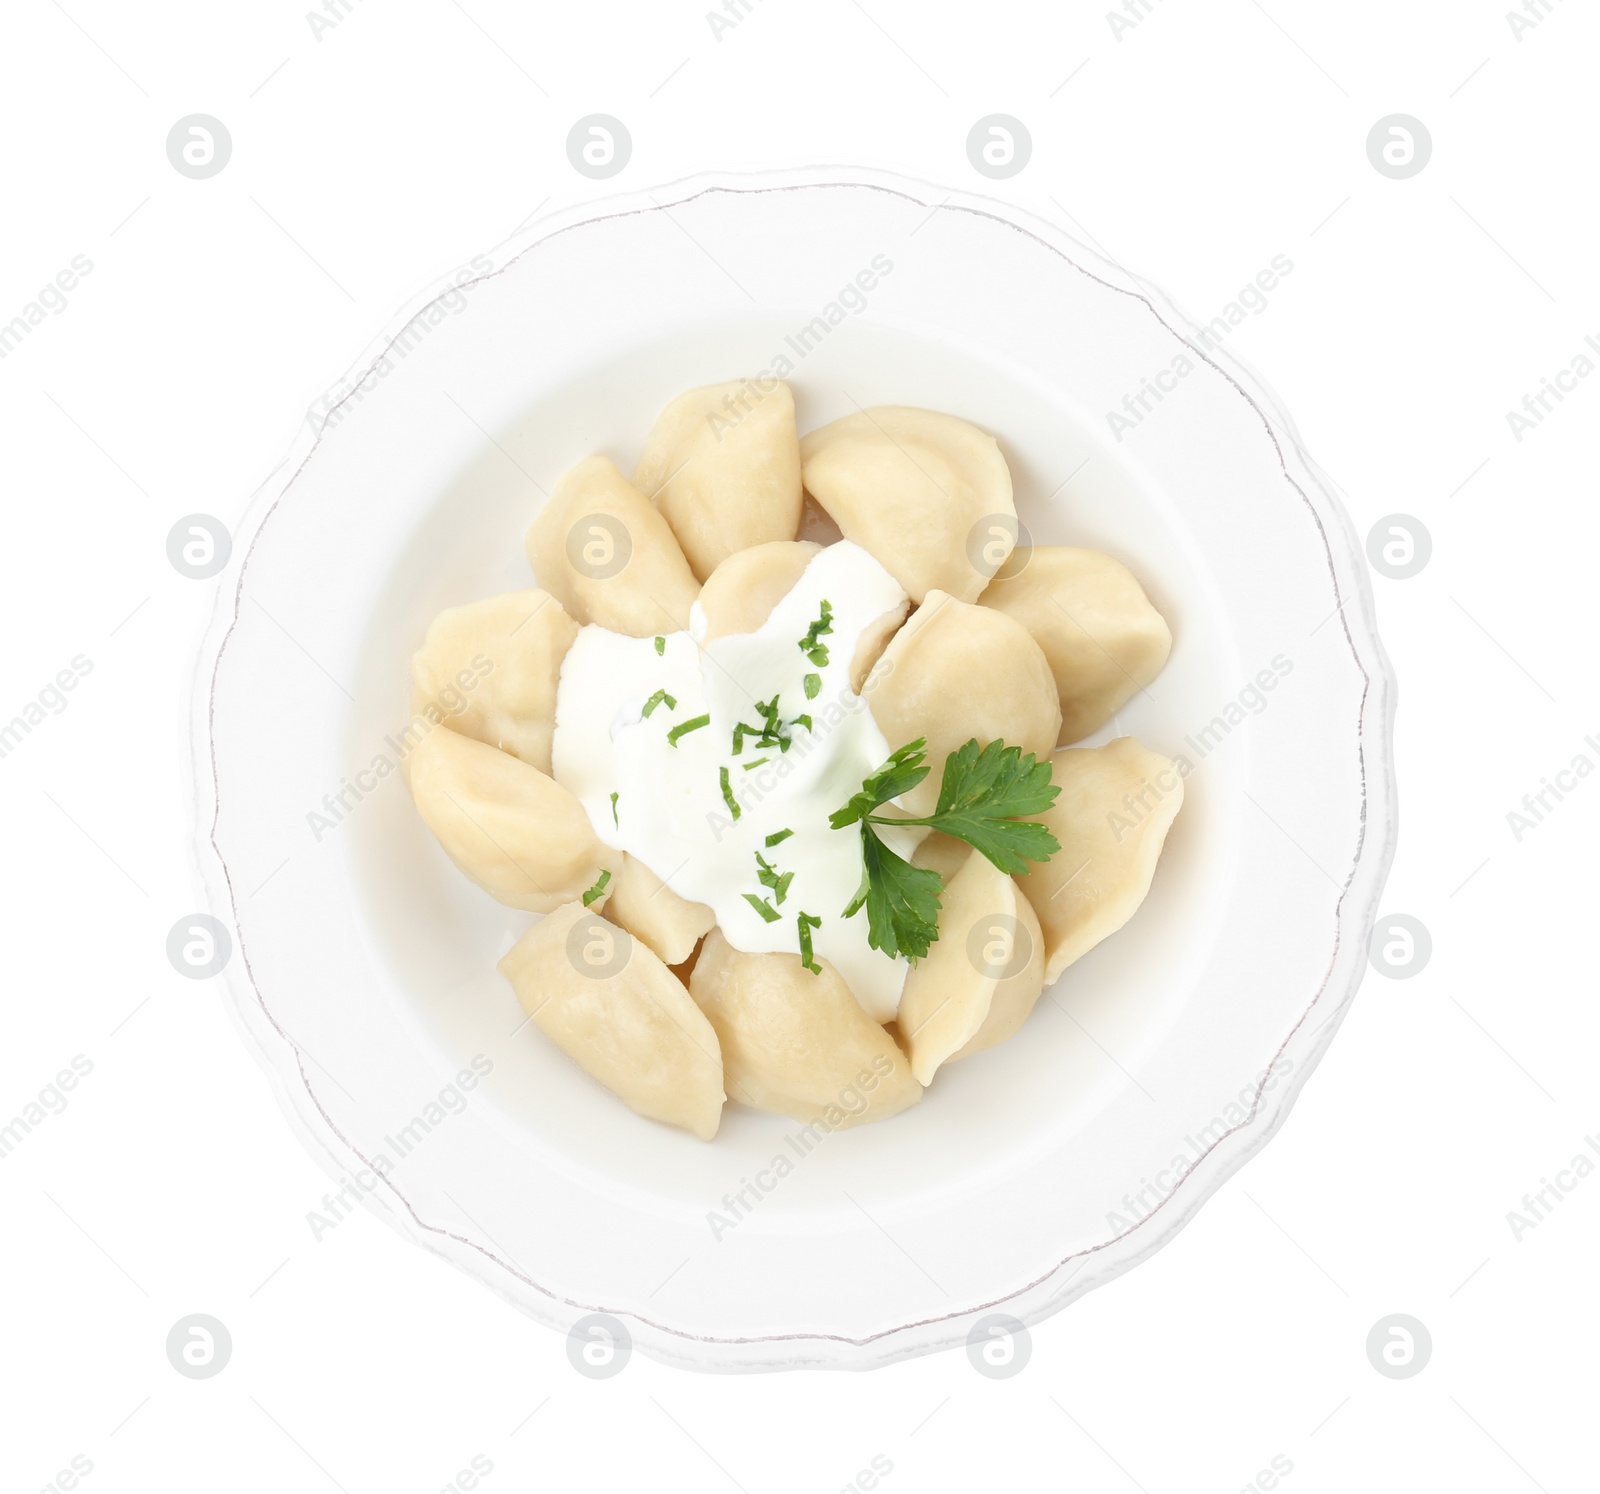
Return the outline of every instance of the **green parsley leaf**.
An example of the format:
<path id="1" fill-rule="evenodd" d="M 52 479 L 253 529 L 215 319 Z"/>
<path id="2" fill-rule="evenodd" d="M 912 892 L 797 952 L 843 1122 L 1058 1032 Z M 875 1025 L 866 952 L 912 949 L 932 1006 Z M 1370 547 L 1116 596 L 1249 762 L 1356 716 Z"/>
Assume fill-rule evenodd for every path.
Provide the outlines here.
<path id="1" fill-rule="evenodd" d="M 664 655 L 666 644 L 666 637 L 657 635 L 654 639 L 655 652 L 660 656 Z"/>
<path id="2" fill-rule="evenodd" d="M 781 915 L 769 904 L 764 900 L 751 893 L 745 893 L 744 898 L 767 923 L 777 922 Z"/>
<path id="3" fill-rule="evenodd" d="M 775 902 L 780 905 L 785 901 L 788 889 L 793 880 L 794 871 L 780 873 L 758 851 L 755 855 L 758 865 L 758 881 L 773 892 Z"/>
<path id="4" fill-rule="evenodd" d="M 965 841 L 1008 875 L 1027 874 L 1030 862 L 1044 862 L 1061 849 L 1058 841 L 1045 825 L 1017 817 L 1048 812 L 1060 790 L 1051 783 L 1051 764 L 997 740 L 980 750 L 975 737 L 946 758 L 938 803 L 933 814 L 916 818 L 873 814 L 874 810 L 919 784 L 929 771 L 923 738 L 901 747 L 863 782 L 863 789 L 829 819 L 834 829 L 860 822 L 863 848 L 863 881 L 843 916 L 848 917 L 867 907 L 870 945 L 892 955 L 902 953 L 915 962 L 937 938 L 942 880 L 936 873 L 912 866 L 881 841 L 873 825 L 925 825 Z"/>
<path id="5" fill-rule="evenodd" d="M 647 719 L 658 705 L 665 703 L 670 710 L 676 710 L 677 700 L 664 689 L 659 689 L 649 697 L 642 709 L 642 716 Z"/>
<path id="6" fill-rule="evenodd" d="M 824 636 L 832 634 L 832 607 L 828 599 L 822 599 L 818 619 L 810 625 L 806 635 L 797 645 L 813 664 L 824 668 L 829 662 L 829 649 L 818 641 Z"/>
<path id="7" fill-rule="evenodd" d="M 1019 817 L 1047 813 L 1060 792 L 1052 782 L 1050 760 L 1040 761 L 1016 747 L 993 741 L 980 751 L 974 738 L 946 759 L 939 800 L 933 815 L 915 823 L 926 823 L 973 846 L 1002 871 L 1014 876 L 1028 873 L 1028 862 L 1045 862 L 1062 847 L 1046 826 Z"/>
<path id="8" fill-rule="evenodd" d="M 901 953 L 914 962 L 924 956 L 937 937 L 943 879 L 932 870 L 913 867 L 885 844 L 864 820 L 862 824 L 863 876 L 859 889 L 842 916 L 853 917 L 864 905 L 868 914 L 869 944 L 892 958 Z"/>
<path id="9" fill-rule="evenodd" d="M 785 828 L 768 835 L 765 840 L 765 848 L 771 848 L 777 845 L 794 834 L 793 829 Z"/>
<path id="10" fill-rule="evenodd" d="M 799 949 L 802 966 L 813 974 L 821 974 L 821 966 L 815 960 L 812 941 L 812 931 L 821 927 L 821 917 L 810 915 L 802 911 L 797 916 Z"/>
<path id="11" fill-rule="evenodd" d="M 681 737 L 708 725 L 710 720 L 708 713 L 684 722 L 671 729 L 667 734 L 669 744 L 676 746 Z"/>
<path id="12" fill-rule="evenodd" d="M 595 901 L 602 896 L 611 878 L 611 872 L 603 869 L 598 879 L 589 889 L 582 894 L 582 902 L 585 907 L 589 907 Z"/>
<path id="13" fill-rule="evenodd" d="M 803 682 L 805 695 L 808 700 L 815 699 L 822 689 L 822 683 L 820 675 L 813 673 L 806 673 Z"/>
<path id="14" fill-rule="evenodd" d="M 843 828 L 865 818 L 877 807 L 908 792 L 926 777 L 930 769 L 925 763 L 925 739 L 919 738 L 895 751 L 889 759 L 864 780 L 862 790 L 853 796 L 844 807 L 830 816 L 830 824 L 834 829 Z"/>

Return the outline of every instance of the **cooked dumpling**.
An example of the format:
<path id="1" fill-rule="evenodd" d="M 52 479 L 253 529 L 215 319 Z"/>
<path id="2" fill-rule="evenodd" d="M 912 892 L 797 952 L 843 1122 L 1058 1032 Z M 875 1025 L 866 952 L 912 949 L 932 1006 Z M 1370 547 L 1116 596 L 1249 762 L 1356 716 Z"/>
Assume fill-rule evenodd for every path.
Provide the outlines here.
<path id="1" fill-rule="evenodd" d="M 766 542 L 734 553 L 721 562 L 707 578 L 698 599 L 707 624 L 704 642 L 724 636 L 756 632 L 767 620 L 776 604 L 791 590 L 821 547 L 815 543 L 786 540 Z"/>
<path id="2" fill-rule="evenodd" d="M 745 380 L 689 390 L 665 406 L 647 440 L 633 479 L 636 487 L 660 510 L 672 528 L 696 577 L 705 581 L 730 554 L 763 543 L 796 537 L 802 503 L 799 450 L 792 392 L 782 381 Z"/>
<path id="3" fill-rule="evenodd" d="M 922 1093 L 902 1052 L 883 1028 L 868 1017 L 837 972 L 823 959 L 819 975 L 806 970 L 795 953 L 745 953 L 732 947 L 719 930 L 713 930 L 703 945 L 691 977 L 690 991 L 720 1038 L 729 1098 L 808 1123 L 821 1121 L 829 1131 L 891 1116 L 919 1101 Z"/>
<path id="4" fill-rule="evenodd" d="M 1062 714 L 1061 742 L 1078 742 L 1102 726 L 1138 691 L 1155 679 L 1167 661 L 1173 643 L 1170 630 L 1131 572 L 1122 563 L 1098 551 L 1066 547 L 1034 547 L 1026 556 L 1026 564 L 996 578 L 980 596 L 982 605 L 1002 610 L 1023 625 L 1043 649 L 1056 682 Z"/>
<path id="5" fill-rule="evenodd" d="M 721 1057 L 715 1032 L 676 977 L 649 948 L 574 901 L 536 923 L 498 963 L 526 1012 L 563 1051 L 640 1115 L 683 1128 L 706 1141 L 715 1137 L 724 1100 Z"/>
<path id="6" fill-rule="evenodd" d="M 1011 477 L 995 438 L 958 417 L 920 409 L 886 406 L 851 414 L 805 436 L 800 447 L 805 488 L 837 522 L 844 536 L 868 550 L 919 604 L 935 588 L 968 603 L 976 600 L 1012 547 L 1016 530 Z M 983 519 L 996 520 L 974 539 L 975 527 Z"/>
<path id="7" fill-rule="evenodd" d="M 533 589 L 491 597 L 439 613 L 429 626 L 422 648 L 412 656 L 412 708 L 415 715 L 434 705 L 452 730 L 510 753 L 546 773 L 551 772 L 551 746 L 557 689 L 562 661 L 579 628 L 553 597 L 542 591 Z"/>
<path id="8" fill-rule="evenodd" d="M 1061 851 L 1017 881 L 1038 914 L 1045 938 L 1047 984 L 1053 982 L 1066 967 L 1126 923 L 1146 897 L 1168 831 L 1183 801 L 1183 778 L 1175 764 L 1128 736 L 1093 749 L 1067 748 L 1052 757 L 1053 782 L 1061 790 L 1053 807 L 1039 818 L 1060 841 Z"/>
<path id="9" fill-rule="evenodd" d="M 666 520 L 604 456 L 591 456 L 561 476 L 554 493 L 529 528 L 526 539 L 528 557 L 541 586 L 552 594 L 579 623 L 593 623 L 628 636 L 645 637 L 686 629 L 699 587 Z"/>
<path id="10" fill-rule="evenodd" d="M 941 1064 L 998 1044 L 1018 1031 L 1043 990 L 1044 944 L 1037 916 L 1013 879 L 975 851 L 969 851 L 959 870 L 945 880 L 938 938 L 925 957 L 908 971 L 897 1020 L 902 1041 L 908 1045 L 913 1076 L 927 1086 Z M 926 864 L 919 850 L 916 864 Z"/>
<path id="11" fill-rule="evenodd" d="M 851 662 L 850 689 L 858 695 L 865 693 L 865 683 L 876 668 L 891 640 L 903 624 L 910 609 L 910 603 L 908 599 L 881 614 L 861 630 Z"/>
<path id="12" fill-rule="evenodd" d="M 623 868 L 607 889 L 611 897 L 605 908 L 608 918 L 648 945 L 667 965 L 677 966 L 688 959 L 700 938 L 712 928 L 716 917 L 711 907 L 681 898 L 637 857 L 623 853 Z"/>
<path id="13" fill-rule="evenodd" d="M 886 648 L 869 692 L 870 709 L 892 750 L 925 736 L 931 773 L 903 799 L 911 815 L 931 814 L 937 802 L 946 757 L 974 737 L 982 747 L 997 739 L 1044 759 L 1054 749 L 1061 721 L 1054 680 L 1042 651 L 1021 625 L 1002 612 L 957 601 L 935 590 Z"/>
<path id="14" fill-rule="evenodd" d="M 421 740 L 406 760 L 408 782 L 420 815 L 462 872 L 500 902 L 521 909 L 546 913 L 590 890 L 605 870 L 615 877 L 622 867 L 622 853 L 605 846 L 595 835 L 580 801 L 546 774 L 510 754 L 447 729 L 435 728 Z"/>

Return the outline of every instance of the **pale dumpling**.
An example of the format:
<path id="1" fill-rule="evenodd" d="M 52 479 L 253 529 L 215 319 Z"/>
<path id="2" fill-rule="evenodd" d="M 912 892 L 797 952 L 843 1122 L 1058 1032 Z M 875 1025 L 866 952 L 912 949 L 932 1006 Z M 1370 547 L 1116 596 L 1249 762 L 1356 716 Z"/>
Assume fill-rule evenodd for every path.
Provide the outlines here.
<path id="1" fill-rule="evenodd" d="M 703 581 L 731 554 L 769 541 L 793 540 L 798 529 L 802 500 L 799 451 L 793 396 L 787 384 L 768 377 L 691 389 L 665 406 L 647 440 L 634 476 L 634 486 L 658 507 L 672 528 L 696 577 Z"/>
<path id="2" fill-rule="evenodd" d="M 522 1006 L 546 1035 L 592 1076 L 642 1116 L 684 1128 L 705 1141 L 715 1137 L 724 1100 L 721 1057 L 716 1034 L 677 978 L 646 945 L 574 901 L 536 923 L 499 962 L 499 969 L 511 983 Z"/>
<path id="3" fill-rule="evenodd" d="M 634 637 L 646 637 L 686 629 L 699 586 L 666 520 L 604 456 L 591 456 L 562 475 L 555 490 L 528 530 L 525 548 L 539 582 L 575 619 Z"/>
<path id="4" fill-rule="evenodd" d="M 706 622 L 705 643 L 725 635 L 753 633 L 767 621 L 774 608 L 795 585 L 822 546 L 808 541 L 775 541 L 735 553 L 721 563 L 703 585 L 698 601 Z M 865 680 L 909 610 L 909 601 L 904 600 L 862 628 L 851 663 L 850 688 L 859 695 Z"/>
<path id="5" fill-rule="evenodd" d="M 706 621 L 705 643 L 724 636 L 754 632 L 766 622 L 774 607 L 793 588 L 821 546 L 811 542 L 786 540 L 766 542 L 734 553 L 723 560 L 707 578 L 697 599 Z"/>
<path id="6" fill-rule="evenodd" d="M 905 1057 L 888 1033 L 865 1013 L 842 978 L 826 960 L 818 960 L 822 973 L 812 974 L 793 953 L 747 953 L 735 949 L 717 929 L 704 942 L 691 976 L 690 992 L 715 1029 L 721 1044 L 729 1098 L 833 1130 L 890 1117 L 920 1100 L 922 1092 Z"/>
<path id="7" fill-rule="evenodd" d="M 711 907 L 681 898 L 637 857 L 624 853 L 621 872 L 608 887 L 607 917 L 647 944 L 667 965 L 676 966 L 688 960 L 700 938 L 710 930 L 716 919 Z"/>
<path id="8" fill-rule="evenodd" d="M 1047 863 L 1037 864 L 1017 881 L 1037 912 L 1045 937 L 1045 983 L 1052 983 L 1064 969 L 1127 922 L 1145 898 L 1170 827 L 1181 806 L 1184 789 L 1180 766 L 1126 736 L 1094 749 L 1066 748 L 1051 758 L 1053 782 L 1061 790 L 1052 808 L 1037 818 L 1051 830 L 1062 847 Z"/>
<path id="9" fill-rule="evenodd" d="M 502 903 L 521 909 L 546 913 L 584 894 L 608 871 L 614 879 L 622 865 L 622 853 L 606 846 L 596 837 L 580 801 L 540 770 L 496 748 L 444 728 L 434 728 L 418 743 L 406 760 L 406 777 L 421 817 L 462 873 Z"/>
<path id="10" fill-rule="evenodd" d="M 875 684 L 884 677 L 882 672 L 874 674 L 889 643 L 903 624 L 910 609 L 910 600 L 906 599 L 880 615 L 861 630 L 851 662 L 850 689 L 858 695 L 869 694 L 866 683 L 870 676 Z"/>
<path id="11" fill-rule="evenodd" d="M 1043 649 L 1056 682 L 1062 714 L 1061 742 L 1072 743 L 1092 734 L 1162 671 L 1173 645 L 1169 627 L 1128 568 L 1104 552 L 1068 547 L 1036 547 L 1018 557 L 981 595 L 981 604 L 1003 611 L 1023 625 Z"/>
<path id="12" fill-rule="evenodd" d="M 1037 915 L 1013 878 L 999 870 L 983 856 L 970 849 L 959 869 L 945 880 L 938 936 L 926 956 L 907 973 L 897 1021 L 902 1040 L 908 1047 L 913 1075 L 923 1085 L 929 1084 L 940 1065 L 993 1046 L 1009 1038 L 1020 1028 L 1044 989 L 1044 943 Z M 925 864 L 920 851 L 915 863 Z"/>
<path id="13" fill-rule="evenodd" d="M 936 805 L 946 757 L 975 737 L 981 747 L 997 739 L 1044 759 L 1055 748 L 1061 715 L 1054 680 L 1043 652 L 1019 623 L 995 610 L 957 601 L 935 590 L 888 645 L 869 682 L 870 709 L 892 751 L 922 736 L 927 742 L 928 776 L 903 799 L 911 815 L 930 814 Z"/>
<path id="14" fill-rule="evenodd" d="M 435 706 L 450 729 L 510 753 L 549 774 L 555 706 L 561 663 L 579 628 L 549 593 L 533 589 L 492 597 L 441 612 L 434 619 L 412 661 L 412 708 L 414 715 Z"/>
<path id="15" fill-rule="evenodd" d="M 995 438 L 972 424 L 945 413 L 885 405 L 849 415 L 806 435 L 800 446 L 805 488 L 838 524 L 844 536 L 866 548 L 919 604 L 936 589 L 967 603 L 975 601 L 1015 544 L 1016 524 L 1011 477 Z"/>

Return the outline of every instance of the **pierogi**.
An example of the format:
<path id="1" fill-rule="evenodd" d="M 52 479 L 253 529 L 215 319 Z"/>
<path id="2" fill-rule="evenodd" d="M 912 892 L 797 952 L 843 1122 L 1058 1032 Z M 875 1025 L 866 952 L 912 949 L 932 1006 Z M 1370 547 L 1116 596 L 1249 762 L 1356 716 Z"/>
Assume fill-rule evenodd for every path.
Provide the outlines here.
<path id="1" fill-rule="evenodd" d="M 825 1133 L 888 1119 L 919 1103 L 943 1067 L 1026 1037 L 1032 1008 L 1071 963 L 1127 923 L 1148 894 L 1189 767 L 1125 737 L 1096 748 L 1060 748 L 1095 732 L 1166 665 L 1173 635 L 1132 572 L 1109 555 L 1065 546 L 1020 550 L 1011 473 L 996 437 L 953 414 L 891 405 L 858 411 L 799 436 L 791 388 L 765 376 L 694 388 L 665 403 L 629 481 L 606 456 L 587 456 L 558 477 L 525 538 L 536 587 L 463 602 L 438 614 L 412 660 L 413 727 L 424 727 L 402 766 L 420 817 L 461 872 L 493 899 L 536 917 L 498 965 L 540 1034 L 640 1116 L 711 1141 L 728 1101 Z"/>

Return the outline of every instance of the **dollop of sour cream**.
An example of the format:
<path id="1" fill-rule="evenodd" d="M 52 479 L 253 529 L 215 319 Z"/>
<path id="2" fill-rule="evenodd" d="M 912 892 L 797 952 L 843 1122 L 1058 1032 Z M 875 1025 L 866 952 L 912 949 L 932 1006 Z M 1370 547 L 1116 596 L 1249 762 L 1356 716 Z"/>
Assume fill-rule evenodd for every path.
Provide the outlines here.
<path id="1" fill-rule="evenodd" d="M 758 631 L 704 641 L 705 617 L 696 605 L 689 630 L 641 640 L 591 625 L 582 627 L 560 670 L 553 742 L 553 777 L 581 801 L 599 838 L 639 859 L 680 897 L 709 906 L 732 946 L 747 952 L 800 952 L 800 913 L 821 920 L 811 933 L 812 952 L 836 968 L 867 1013 L 882 1023 L 896 1015 L 907 963 L 869 947 L 866 911 L 842 917 L 863 877 L 859 826 L 836 830 L 827 823 L 891 752 L 863 697 L 851 688 L 851 667 L 861 633 L 907 597 L 903 589 L 868 552 L 847 540 L 822 548 Z M 818 664 L 801 646 L 827 601 L 832 631 L 819 636 L 828 660 Z M 886 832 L 885 839 L 907 857 L 919 838 L 916 832 Z M 782 902 L 763 880 L 760 857 L 784 883 Z M 768 718 L 780 723 L 776 732 L 761 733 Z"/>

